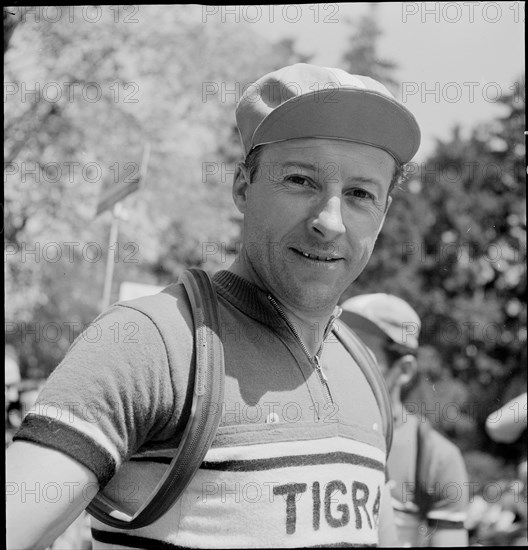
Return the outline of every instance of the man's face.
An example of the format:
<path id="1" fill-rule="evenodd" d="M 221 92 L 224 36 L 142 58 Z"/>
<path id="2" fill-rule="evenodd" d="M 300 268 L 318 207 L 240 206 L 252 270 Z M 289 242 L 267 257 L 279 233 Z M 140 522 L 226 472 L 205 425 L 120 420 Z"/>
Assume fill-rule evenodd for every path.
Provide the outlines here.
<path id="1" fill-rule="evenodd" d="M 234 197 L 238 208 L 244 215 L 243 249 L 239 267 L 246 276 L 270 292 L 281 302 L 297 309 L 322 313 L 331 312 L 343 292 L 361 273 L 370 257 L 376 240 L 383 223 L 388 205 L 388 191 L 396 163 L 387 152 L 370 146 L 339 140 L 311 138 L 286 141 L 265 146 L 260 159 L 259 168 L 251 184 L 247 184 L 250 175 L 241 172 L 235 180 Z"/>

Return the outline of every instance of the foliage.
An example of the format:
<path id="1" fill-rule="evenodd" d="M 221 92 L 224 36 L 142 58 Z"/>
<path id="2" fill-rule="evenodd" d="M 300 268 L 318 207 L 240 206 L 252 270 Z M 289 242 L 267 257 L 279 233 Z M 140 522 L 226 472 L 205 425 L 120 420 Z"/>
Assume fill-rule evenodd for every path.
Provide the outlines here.
<path id="1" fill-rule="evenodd" d="M 125 214 L 120 224 L 118 243 L 113 245 L 114 279 L 112 299 L 116 300 L 119 283 L 124 280 L 162 284 L 175 280 L 185 265 L 202 265 L 212 272 L 226 259 L 219 254 L 203 262 L 202 243 L 214 242 L 227 247 L 239 234 L 239 220 L 228 191 L 235 159 L 242 155 L 234 128 L 233 109 L 244 86 L 264 72 L 301 59 L 293 52 L 291 40 L 274 45 L 240 25 L 234 30 L 219 19 L 202 22 L 200 5 L 179 6 L 142 6 L 133 17 L 128 7 L 65 7 L 58 22 L 14 7 L 15 19 L 3 18 L 8 31 L 18 21 L 4 58 L 5 80 L 9 85 L 5 106 L 5 241 L 6 251 L 7 339 L 18 345 L 24 375 L 45 376 L 54 368 L 73 339 L 70 327 L 86 326 L 99 312 L 106 261 L 110 212 L 93 219 L 100 191 L 138 174 L 144 148 L 149 143 L 151 152 L 146 178 L 138 192 L 124 200 Z M 90 9 L 101 9 L 103 16 L 95 24 L 86 17 Z M 59 323 L 60 337 L 53 330 L 53 323 Z"/>
<path id="2" fill-rule="evenodd" d="M 394 92 L 397 86 L 397 82 L 393 76 L 393 72 L 396 68 L 396 63 L 389 59 L 382 58 L 378 50 L 378 41 L 382 34 L 382 31 L 379 25 L 379 19 L 377 11 L 379 7 L 376 3 L 369 4 L 368 12 L 361 17 L 356 21 L 348 21 L 352 29 L 349 39 L 349 46 L 343 55 L 342 68 L 350 73 L 369 76 L 383 83 Z"/>
<path id="3" fill-rule="evenodd" d="M 516 445 L 502 446 L 491 443 L 483 429 L 486 416 L 517 394 L 526 383 L 526 312 L 525 303 L 526 281 L 526 226 L 524 176 L 524 146 L 520 141 L 524 120 L 524 98 L 514 93 L 503 98 L 504 116 L 475 128 L 469 138 L 462 138 L 458 129 L 454 129 L 450 140 L 438 143 L 434 154 L 420 166 L 409 166 L 410 179 L 402 190 L 397 191 L 372 258 L 366 269 L 342 298 L 366 292 L 388 292 L 403 297 L 416 309 L 422 320 L 421 382 L 409 398 L 431 411 L 429 417 L 441 431 L 452 437 L 463 450 L 485 448 L 500 453 L 505 459 L 518 460 L 520 449 Z M 524 90 L 524 82 L 519 82 L 518 89 Z M 446 409 L 452 402 L 457 408 Z"/>
<path id="4" fill-rule="evenodd" d="M 235 163 L 242 155 L 232 113 L 243 86 L 266 72 L 296 61 L 308 61 L 294 51 L 291 39 L 273 45 L 243 25 L 235 26 L 215 21 L 201 22 L 199 6 L 141 6 L 136 23 L 125 23 L 125 6 L 118 12 L 107 11 L 97 25 L 82 18 L 82 7 L 75 7 L 73 22 L 67 17 L 56 23 L 5 14 L 5 81 L 14 85 L 6 99 L 4 155 L 8 164 L 5 179 L 6 307 L 7 341 L 17 345 L 25 376 L 46 376 L 60 360 L 75 335 L 99 313 L 111 217 L 108 212 L 94 219 L 96 201 L 102 189 L 126 178 L 126 163 L 140 164 L 145 144 L 152 146 L 147 175 L 139 191 L 123 201 L 127 214 L 120 223 L 119 244 L 114 250 L 115 272 L 112 299 L 123 279 L 162 285 L 176 279 L 184 265 L 200 265 L 212 272 L 227 264 L 240 233 L 240 216 L 233 206 L 229 191 Z M 505 116 L 475 128 L 470 138 L 463 138 L 457 128 L 422 166 L 410 165 L 409 182 L 397 191 L 369 266 L 341 299 L 365 292 L 391 292 L 411 302 L 423 321 L 420 359 L 422 378 L 407 400 L 441 412 L 429 418 L 466 451 L 485 448 L 513 461 L 520 449 L 491 443 L 482 429 L 486 415 L 500 406 L 526 381 L 525 239 L 524 180 L 524 146 L 520 143 L 524 124 L 524 82 L 519 82 L 516 93 L 503 98 Z M 351 25 L 350 45 L 343 59 L 343 69 L 373 76 L 393 88 L 395 63 L 381 58 L 377 48 L 380 33 L 374 5 L 366 15 Z M 52 83 L 63 92 L 57 101 L 45 96 L 39 101 L 28 91 Z M 51 243 L 59 245 L 63 255 L 57 262 L 43 256 L 43 248 Z M 461 416 L 454 422 L 444 413 L 448 404 L 455 403 Z M 100 246 L 101 258 L 90 262 L 87 252 L 90 243 Z M 100 87 L 100 100 L 88 101 L 84 95 Z M 78 163 L 72 178 L 64 163 Z M 65 242 L 79 243 L 69 256 Z M 55 177 L 53 162 L 63 167 L 60 177 Z M 62 330 L 56 339 L 53 322 Z M 39 176 L 25 173 L 35 167 Z M 40 246 L 40 254 L 27 254 Z M 38 337 L 26 328 L 37 328 Z"/>

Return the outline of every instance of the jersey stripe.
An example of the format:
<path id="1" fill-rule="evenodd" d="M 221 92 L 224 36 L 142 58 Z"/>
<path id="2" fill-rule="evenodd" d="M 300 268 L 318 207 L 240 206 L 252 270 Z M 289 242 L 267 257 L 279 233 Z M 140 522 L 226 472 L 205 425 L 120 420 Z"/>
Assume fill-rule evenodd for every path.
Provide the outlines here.
<path id="1" fill-rule="evenodd" d="M 97 441 L 91 440 L 71 426 L 60 421 L 44 416 L 37 416 L 29 413 L 25 418 L 23 425 L 17 433 L 13 440 L 23 440 L 32 442 L 61 451 L 79 462 L 91 470 L 95 475 L 101 488 L 114 476 L 116 469 L 116 461 L 106 448 L 99 445 Z"/>
<path id="2" fill-rule="evenodd" d="M 385 452 L 379 448 L 348 437 L 320 437 L 315 439 L 292 441 L 277 441 L 273 442 L 266 440 L 248 445 L 228 445 L 220 447 L 211 447 L 206 456 L 207 462 L 221 462 L 241 460 L 270 459 L 285 456 L 303 456 L 309 454 L 326 454 L 330 448 L 334 452 L 358 454 L 378 462 L 385 462 Z M 133 459 L 150 459 L 155 462 L 159 458 L 170 460 L 176 453 L 176 449 L 162 449 L 158 450 L 149 450 L 136 454 Z M 306 436 L 304 430 L 292 436 L 300 434 Z"/>
<path id="3" fill-rule="evenodd" d="M 295 456 L 289 456 L 267 459 L 219 461 L 212 462 L 208 461 L 204 461 L 200 468 L 206 470 L 229 471 L 237 472 L 238 471 L 259 471 L 290 467 L 309 466 L 323 464 L 351 464 L 371 468 L 380 471 L 384 471 L 384 467 L 383 463 L 357 454 L 338 452 L 333 453 Z M 151 461 L 161 463 L 170 463 L 172 459 L 168 457 L 165 458 L 159 457 L 153 459 L 146 457 L 137 457 L 134 461 Z"/>
<path id="4" fill-rule="evenodd" d="M 434 520 L 438 520 L 442 521 L 443 520 L 457 522 L 461 522 L 465 521 L 467 517 L 467 513 L 465 511 L 461 512 L 455 512 L 447 510 L 430 510 L 427 515 L 429 519 Z"/>
<path id="5" fill-rule="evenodd" d="M 190 548 L 191 547 L 181 546 L 155 539 L 131 535 L 125 533 L 104 531 L 92 528 L 91 532 L 94 540 L 103 543 L 115 545 L 118 547 L 134 548 L 148 550 L 177 550 Z"/>
<path id="6" fill-rule="evenodd" d="M 428 525 L 436 530 L 437 529 L 465 529 L 465 525 L 463 521 L 436 520 L 434 519 L 428 518 Z"/>
<path id="7" fill-rule="evenodd" d="M 94 413 L 94 419 L 84 418 L 75 414 L 73 407 L 69 409 L 60 407 L 56 407 L 54 403 L 50 403 L 45 406 L 35 405 L 34 408 L 29 410 L 27 415 L 36 418 L 41 418 L 44 423 L 51 420 L 57 423 L 56 426 L 62 426 L 67 429 L 72 428 L 87 439 L 105 449 L 108 453 L 112 455 L 113 461 L 118 465 L 123 461 L 115 445 L 107 435 L 100 429 L 100 425 L 95 420 L 95 415 L 100 413 Z"/>
<path id="8" fill-rule="evenodd" d="M 178 545 L 154 539 L 115 532 L 104 531 L 92 528 L 92 536 L 95 541 L 127 548 L 150 550 L 184 550 L 191 549 L 191 547 Z M 354 548 L 361 547 L 374 548 L 378 546 L 374 544 L 355 544 L 344 542 L 332 543 L 322 545 L 306 546 L 302 548 Z"/>

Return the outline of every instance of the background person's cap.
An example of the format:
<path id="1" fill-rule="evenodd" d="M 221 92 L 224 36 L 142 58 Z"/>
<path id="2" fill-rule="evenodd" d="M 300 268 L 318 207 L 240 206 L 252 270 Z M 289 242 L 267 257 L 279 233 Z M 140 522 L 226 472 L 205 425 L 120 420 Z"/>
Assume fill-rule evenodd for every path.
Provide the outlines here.
<path id="1" fill-rule="evenodd" d="M 323 67 L 302 63 L 298 63 L 267 74 L 246 88 L 236 108 L 236 121 L 246 156 L 255 146 L 292 139 L 317 137 L 348 140 L 381 148 L 393 156 L 399 164 L 409 162 L 415 154 L 420 144 L 420 129 L 412 113 L 394 98 L 384 85 L 369 77 L 350 74 L 340 69 Z"/>
<path id="2" fill-rule="evenodd" d="M 361 295 L 351 298 L 341 304 L 342 310 L 341 319 L 352 328 L 387 336 L 396 343 L 414 350 L 418 349 L 418 340 L 421 327 L 421 322 L 417 313 L 407 302 L 393 295 L 382 293 Z"/>

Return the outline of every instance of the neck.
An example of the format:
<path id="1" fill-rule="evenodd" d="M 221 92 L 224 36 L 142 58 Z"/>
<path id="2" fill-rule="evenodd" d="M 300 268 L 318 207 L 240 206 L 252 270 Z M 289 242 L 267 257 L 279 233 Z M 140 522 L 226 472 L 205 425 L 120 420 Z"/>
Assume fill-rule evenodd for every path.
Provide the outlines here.
<path id="1" fill-rule="evenodd" d="M 292 327 L 308 352 L 312 357 L 320 352 L 321 347 L 324 342 L 327 330 L 330 322 L 333 317 L 332 315 L 318 316 L 313 316 L 288 308 L 286 304 L 279 303 L 278 305 Z"/>
<path id="2" fill-rule="evenodd" d="M 321 312 L 306 311 L 293 307 L 276 297 L 251 266 L 244 268 L 241 262 L 235 261 L 226 269 L 229 271 L 245 279 L 273 297 L 280 310 L 294 330 L 311 357 L 318 353 L 324 341 L 326 332 L 330 321 L 333 317 L 335 306 L 327 311 Z"/>

